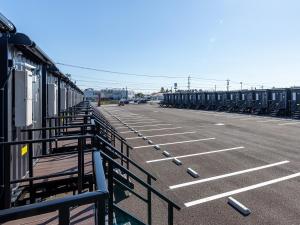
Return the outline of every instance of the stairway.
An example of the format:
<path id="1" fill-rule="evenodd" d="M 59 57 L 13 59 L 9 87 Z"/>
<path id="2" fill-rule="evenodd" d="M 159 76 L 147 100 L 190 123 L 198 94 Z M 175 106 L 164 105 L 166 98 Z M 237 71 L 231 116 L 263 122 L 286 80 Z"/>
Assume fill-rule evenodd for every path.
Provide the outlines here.
<path id="1" fill-rule="evenodd" d="M 296 110 L 292 115 L 292 118 L 295 119 L 300 119 L 300 109 Z"/>
<path id="2" fill-rule="evenodd" d="M 274 109 L 270 112 L 270 116 L 275 117 L 279 115 L 280 111 L 280 109 Z"/>

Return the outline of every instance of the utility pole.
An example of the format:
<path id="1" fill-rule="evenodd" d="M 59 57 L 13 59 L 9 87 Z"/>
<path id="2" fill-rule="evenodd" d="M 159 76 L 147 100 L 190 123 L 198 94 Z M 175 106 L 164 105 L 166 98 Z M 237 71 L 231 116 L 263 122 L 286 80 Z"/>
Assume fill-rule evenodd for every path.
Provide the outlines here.
<path id="1" fill-rule="evenodd" d="M 243 82 L 240 82 L 241 87 L 241 91 L 243 87 Z"/>
<path id="2" fill-rule="evenodd" d="M 229 87 L 230 81 L 229 79 L 225 80 L 227 81 L 227 91 L 229 91 Z"/>
<path id="3" fill-rule="evenodd" d="M 190 86 L 191 76 L 189 74 L 188 79 L 188 90 L 190 90 Z"/>
<path id="4" fill-rule="evenodd" d="M 126 90 L 125 94 L 126 96 L 126 100 L 128 100 L 128 90 L 126 85 Z"/>
<path id="5" fill-rule="evenodd" d="M 215 92 L 217 90 L 217 86 L 215 84 Z"/>

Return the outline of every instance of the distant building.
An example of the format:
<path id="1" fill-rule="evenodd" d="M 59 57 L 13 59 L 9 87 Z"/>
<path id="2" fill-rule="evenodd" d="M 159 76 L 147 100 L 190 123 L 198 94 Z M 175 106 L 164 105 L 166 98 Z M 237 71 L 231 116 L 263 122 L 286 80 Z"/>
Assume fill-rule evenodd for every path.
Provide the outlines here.
<path id="1" fill-rule="evenodd" d="M 95 90 L 91 88 L 89 88 L 84 90 L 84 95 L 86 100 L 95 101 L 99 98 L 99 94 L 101 99 L 108 99 L 115 100 L 126 99 L 126 98 L 130 99 L 134 97 L 134 92 L 129 90 L 123 89 L 109 89 Z"/>
<path id="2" fill-rule="evenodd" d="M 100 91 L 94 90 L 93 88 L 89 88 L 84 90 L 84 94 L 85 100 L 94 101 L 96 101 L 99 97 Z"/>
<path id="3" fill-rule="evenodd" d="M 163 93 L 159 92 L 160 93 L 152 93 L 151 96 L 151 100 L 163 100 Z"/>

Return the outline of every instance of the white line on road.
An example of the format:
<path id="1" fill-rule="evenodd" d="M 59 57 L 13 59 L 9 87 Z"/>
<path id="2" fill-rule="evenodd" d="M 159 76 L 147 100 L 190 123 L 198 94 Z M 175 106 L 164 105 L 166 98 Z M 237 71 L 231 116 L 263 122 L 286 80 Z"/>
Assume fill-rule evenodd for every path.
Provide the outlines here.
<path id="1" fill-rule="evenodd" d="M 179 144 L 188 143 L 197 142 L 209 140 L 213 140 L 216 138 L 204 138 L 206 139 L 202 139 L 190 140 L 186 141 L 174 142 L 168 143 L 156 144 L 160 146 L 172 145 Z M 133 149 L 137 149 L 151 147 L 156 146 L 154 145 L 144 145 L 146 146 L 141 146 L 133 147 Z"/>
<path id="2" fill-rule="evenodd" d="M 283 123 L 277 124 L 281 126 L 286 125 L 291 125 L 300 124 L 300 122 L 286 122 L 288 123 Z"/>
<path id="3" fill-rule="evenodd" d="M 131 127 L 137 128 L 148 127 L 163 126 L 171 126 L 174 124 L 150 124 L 152 125 L 147 125 L 133 126 Z"/>
<path id="4" fill-rule="evenodd" d="M 135 122 L 141 122 L 150 121 L 148 122 L 153 121 L 157 121 L 157 119 L 138 119 L 134 120 L 131 120 L 121 121 L 126 123 Z"/>
<path id="5" fill-rule="evenodd" d="M 242 149 L 246 148 L 242 146 L 238 147 L 237 147 L 225 149 L 217 150 L 206 152 L 197 153 L 185 155 L 176 156 L 168 158 L 164 158 L 152 160 L 146 161 L 146 163 L 150 163 L 162 161 L 171 160 L 175 158 L 179 159 L 180 158 L 184 158 L 196 156 L 203 155 L 211 154 L 216 153 L 229 151 L 241 149 Z"/>
<path id="6" fill-rule="evenodd" d="M 197 133 L 194 131 L 190 132 L 186 132 L 178 133 L 165 134 L 161 134 L 157 135 L 146 136 L 147 138 L 154 137 L 159 137 L 168 136 L 179 135 L 186 134 Z M 129 138 L 124 138 L 128 140 L 134 139 L 138 139 L 142 137 L 131 137 Z"/>
<path id="7" fill-rule="evenodd" d="M 279 121 L 276 119 L 272 119 L 268 120 L 261 120 L 255 121 L 258 123 L 263 123 L 272 122 Z"/>
<path id="8" fill-rule="evenodd" d="M 276 166 L 288 163 L 291 162 L 286 160 L 287 161 L 276 162 L 278 163 L 269 164 L 262 166 L 252 168 L 235 172 L 221 175 L 207 178 L 202 179 L 190 182 L 183 183 L 175 185 L 173 185 L 168 188 L 173 189 L 174 189 L 188 186 L 196 184 L 203 183 L 215 180 L 224 178 L 238 175 L 251 172 L 260 170 Z"/>
<path id="9" fill-rule="evenodd" d="M 168 130 L 179 129 L 183 127 L 173 127 L 171 128 L 161 128 L 153 129 L 139 130 L 139 132 L 156 131 L 165 130 Z M 119 132 L 122 133 L 130 133 L 134 131 L 125 131 L 123 132 Z"/>
<path id="10" fill-rule="evenodd" d="M 271 180 L 253 185 L 242 188 L 227 192 L 204 198 L 197 200 L 185 203 L 184 205 L 187 207 L 189 207 L 200 204 L 215 200 L 226 197 L 236 194 L 259 188 L 262 187 L 280 182 L 294 178 L 300 176 L 300 172 L 299 172 L 287 176 Z"/>
<path id="11" fill-rule="evenodd" d="M 129 123 L 126 124 L 131 125 L 144 123 L 145 124 L 149 123 L 153 123 L 153 121 L 143 122 L 142 120 L 141 122 Z M 158 122 L 160 121 L 156 121 L 154 122 Z"/>
<path id="12" fill-rule="evenodd" d="M 254 119 L 257 119 L 254 117 L 250 117 L 241 119 L 239 120 L 243 121 Z"/>

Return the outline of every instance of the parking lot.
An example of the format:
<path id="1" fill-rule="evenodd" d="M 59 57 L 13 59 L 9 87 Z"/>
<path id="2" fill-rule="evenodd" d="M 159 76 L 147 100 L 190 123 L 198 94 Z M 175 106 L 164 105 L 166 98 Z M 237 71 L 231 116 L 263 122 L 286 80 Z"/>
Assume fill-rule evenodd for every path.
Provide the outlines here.
<path id="1" fill-rule="evenodd" d="M 175 212 L 175 224 L 229 224 L 299 224 L 300 218 L 300 194 L 299 190 L 300 180 L 300 121 L 282 118 L 277 118 L 220 112 L 167 108 L 160 108 L 157 104 L 131 105 L 120 106 L 104 106 L 102 111 L 118 131 L 133 147 L 131 155 L 139 164 L 148 169 L 158 178 L 156 186 L 174 201 L 181 205 L 182 211 Z M 228 204 L 228 197 L 232 197 L 250 210 L 250 215 L 244 216 Z M 193 177 L 186 171 L 190 168 L 197 173 L 199 177 Z M 178 165 L 173 162 L 174 158 L 180 161 L 183 165 Z M 124 123 L 137 131 L 136 133 L 123 124 Z M 159 214 L 159 209 L 153 209 L 153 213 Z M 169 156 L 163 155 L 164 150 L 168 152 Z M 123 123 L 118 122 L 118 117 Z M 141 137 L 147 137 L 146 141 Z"/>

